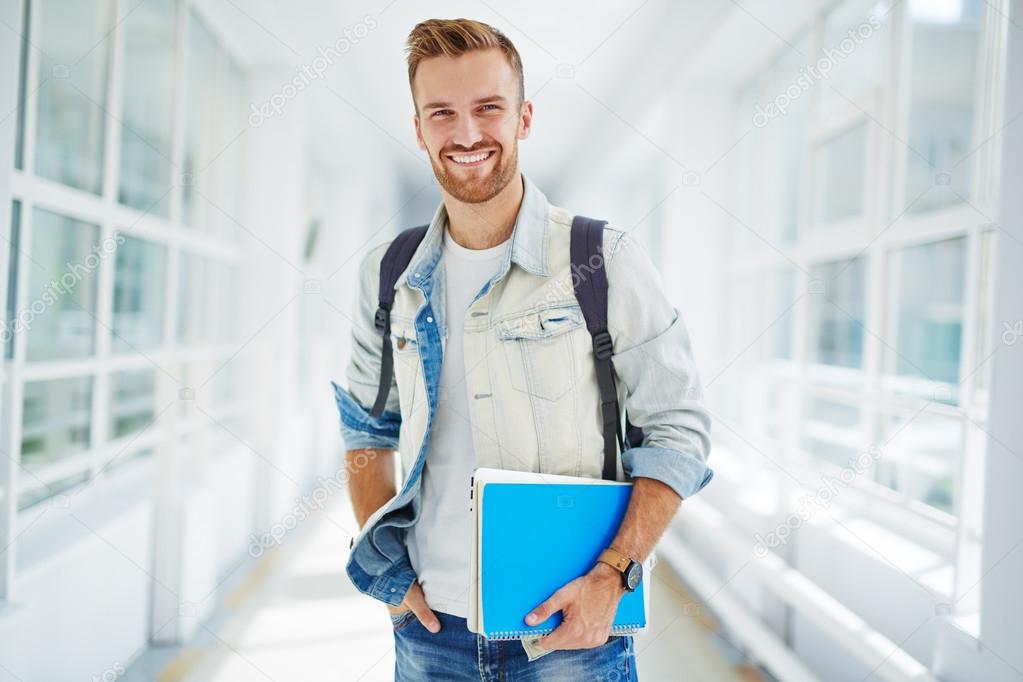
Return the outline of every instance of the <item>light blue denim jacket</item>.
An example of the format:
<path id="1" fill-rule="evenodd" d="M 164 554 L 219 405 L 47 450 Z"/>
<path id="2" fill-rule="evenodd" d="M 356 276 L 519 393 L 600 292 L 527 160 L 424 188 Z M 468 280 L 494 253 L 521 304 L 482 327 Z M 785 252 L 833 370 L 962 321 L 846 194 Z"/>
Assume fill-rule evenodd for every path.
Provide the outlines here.
<path id="1" fill-rule="evenodd" d="M 603 460 L 600 402 L 590 336 L 574 293 L 569 254 L 571 213 L 549 204 L 544 194 L 523 175 L 524 194 L 504 263 L 465 311 L 464 354 L 472 431 L 478 466 L 600 478 Z M 381 340 L 374 328 L 380 260 L 389 242 L 375 247 L 362 259 L 347 390 L 332 382 L 346 449 L 381 448 L 399 450 L 404 480 L 397 495 L 372 514 L 354 540 L 346 571 L 359 591 L 392 605 L 399 604 L 415 578 L 405 546 L 406 529 L 418 520 L 421 507 L 420 484 L 433 423 L 447 333 L 442 239 L 448 216 L 441 203 L 424 238 L 398 282 L 391 317 L 395 371 L 387 406 L 379 419 L 370 416 L 380 376 Z M 710 448 L 710 419 L 702 404 L 702 390 L 685 324 L 663 290 L 660 278 L 646 251 L 626 233 L 606 226 L 603 253 L 608 280 L 608 321 L 620 403 L 632 423 L 644 429 L 644 443 L 620 453 L 617 480 L 646 477 L 664 482 L 685 499 L 705 487 L 714 474 L 706 463 Z"/>

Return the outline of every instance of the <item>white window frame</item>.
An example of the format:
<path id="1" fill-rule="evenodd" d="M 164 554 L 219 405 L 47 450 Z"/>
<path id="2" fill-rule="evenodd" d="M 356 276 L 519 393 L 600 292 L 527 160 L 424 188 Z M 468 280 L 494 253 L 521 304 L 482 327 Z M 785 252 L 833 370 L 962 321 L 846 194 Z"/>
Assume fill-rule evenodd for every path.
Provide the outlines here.
<path id="1" fill-rule="evenodd" d="M 112 302 L 116 257 L 102 258 L 98 270 L 94 353 L 82 359 L 26 362 L 26 335 L 16 335 L 13 358 L 4 360 L 2 373 L 3 393 L 0 403 L 0 446 L 8 453 L 0 480 L 0 493 L 8 493 L 0 510 L 0 547 L 10 546 L 0 561 L 0 603 L 10 598 L 15 568 L 13 541 L 48 511 L 44 503 L 18 510 L 18 497 L 34 486 L 19 464 L 22 432 L 23 388 L 27 381 L 93 376 L 89 448 L 34 472 L 44 484 L 79 472 L 89 476 L 82 488 L 109 477 L 107 467 L 114 458 L 125 460 L 151 449 L 157 455 L 146 460 L 174 457 L 174 448 L 165 446 L 191 433 L 202 458 L 208 454 L 210 418 L 192 409 L 188 416 L 178 414 L 178 406 L 166 402 L 179 397 L 182 364 L 188 363 L 197 376 L 212 378 L 237 351 L 238 337 L 191 345 L 176 344 L 178 309 L 178 263 L 182 253 L 197 254 L 216 264 L 219 279 L 228 267 L 238 277 L 242 254 L 238 242 L 211 226 L 190 228 L 181 223 L 181 186 L 176 177 L 170 193 L 170 216 L 165 219 L 118 203 L 123 81 L 125 15 L 132 8 L 129 0 L 115 0 L 115 19 L 105 46 L 110 50 L 105 108 L 118 118 L 105 117 L 103 188 L 99 196 L 34 175 L 37 103 L 38 51 L 30 47 L 12 82 L 0 81 L 4 97 L 17 99 L 19 79 L 25 78 L 23 163 L 21 171 L 8 164 L 0 176 L 11 183 L 0 183 L 0 196 L 9 217 L 13 201 L 21 203 L 15 310 L 23 310 L 28 301 L 28 255 L 31 245 L 33 211 L 37 207 L 99 226 L 101 242 L 120 230 L 164 248 L 166 271 L 162 340 L 158 347 L 139 353 L 111 353 Z M 177 0 L 171 167 L 181 169 L 184 152 L 185 91 L 189 17 L 193 14 L 208 27 L 218 45 L 216 75 L 221 83 L 232 61 L 246 78 L 246 61 L 210 20 L 201 0 Z M 110 386 L 112 372 L 153 367 L 156 374 L 154 425 L 112 441 L 108 438 Z M 203 407 L 220 421 L 248 414 L 253 405 L 233 390 L 228 402 Z M 0 291 L 6 291 L 9 260 L 6 249 L 0 262 Z M 29 20 L 29 45 L 38 45 L 38 23 Z M 32 0 L 12 11 L 19 17 L 32 4 L 46 0 Z M 222 286 L 209 292 L 209 300 L 226 295 Z M 18 132 L 12 124 L 9 143 L 13 150 Z M 158 417 L 167 404 L 168 419 Z"/>
<path id="2" fill-rule="evenodd" d="M 959 514 L 954 516 L 912 500 L 877 483 L 858 476 L 854 494 L 871 501 L 867 508 L 891 527 L 952 558 L 959 544 L 961 561 L 964 528 L 972 525 L 983 490 L 963 487 L 962 480 L 977 480 L 975 467 L 982 467 L 984 440 L 975 432 L 984 425 L 987 414 L 987 394 L 974 388 L 983 366 L 974 371 L 978 358 L 981 243 L 984 234 L 996 232 L 989 217 L 998 215 L 998 144 L 987 145 L 963 162 L 973 164 L 970 204 L 944 207 L 918 215 L 903 216 L 897 229 L 878 234 L 896 215 L 887 213 L 904 195 L 906 165 L 899 141 L 866 116 L 871 115 L 904 140 L 908 122 L 906 94 L 910 26 L 905 3 L 896 3 L 882 33 L 871 39 L 885 41 L 885 49 L 896 57 L 887 59 L 879 93 L 870 93 L 822 122 L 814 100 L 806 113 L 810 134 L 804 138 L 799 235 L 795 243 L 778 245 L 785 257 L 766 247 L 757 253 L 731 251 L 723 263 L 723 285 L 731 292 L 746 278 L 767 276 L 794 267 L 798 278 L 819 263 L 862 255 L 867 260 L 866 327 L 884 337 L 888 315 L 886 298 L 888 263 L 904 247 L 961 236 L 967 238 L 967 270 L 960 368 L 960 399 L 958 407 L 932 403 L 929 410 L 963 420 L 964 447 L 956 483 Z M 769 386 L 759 397 L 760 407 L 742 414 L 754 429 L 746 435 L 784 455 L 796 468 L 808 464 L 818 473 L 838 470 L 829 463 L 808 463 L 799 455 L 799 441 L 804 431 L 802 403 L 812 392 L 860 405 L 862 442 L 878 442 L 879 416 L 907 408 L 904 402 L 885 390 L 884 357 L 887 350 L 879 339 L 864 331 L 863 370 L 811 365 L 809 322 L 810 296 L 803 296 L 792 312 L 792 360 L 747 362 L 743 394 L 756 386 Z M 848 127 L 858 117 L 868 118 L 867 173 L 863 217 L 831 226 L 811 226 L 813 189 L 807 176 L 811 173 L 814 141 Z M 974 145 L 988 139 L 1001 126 L 997 115 L 1003 87 L 998 77 L 978 77 L 974 121 Z M 992 65 L 1004 64 L 1004 44 L 998 37 L 1004 29 L 1006 12 L 983 6 L 977 73 Z M 764 398 L 770 391 L 781 392 L 784 418 L 778 438 L 764 433 Z M 821 53 L 824 17 L 837 2 L 823 3 L 804 30 L 809 31 L 813 48 L 806 61 Z M 859 375 L 863 390 L 845 391 L 820 385 L 813 379 L 827 373 L 837 380 L 851 371 Z M 723 428 L 719 436 L 739 453 L 749 446 Z M 828 82 L 817 82 L 806 96 L 816 98 Z M 747 111 L 740 111 L 739 132 L 748 128 Z M 769 74 L 777 55 L 752 78 Z M 741 99 L 747 79 L 736 91 L 737 100 Z M 735 339 L 740 349 L 751 339 Z M 734 315 L 748 315 L 750 311 L 734 310 Z M 747 228 L 733 225 L 733 234 Z"/>

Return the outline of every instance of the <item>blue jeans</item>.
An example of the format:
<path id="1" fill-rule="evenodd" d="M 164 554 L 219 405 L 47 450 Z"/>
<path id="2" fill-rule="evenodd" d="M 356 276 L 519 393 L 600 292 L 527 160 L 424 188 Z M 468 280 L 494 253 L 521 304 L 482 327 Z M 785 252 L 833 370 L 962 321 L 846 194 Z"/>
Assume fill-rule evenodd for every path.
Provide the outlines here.
<path id="1" fill-rule="evenodd" d="M 415 682 L 441 680 L 461 680 L 477 682 L 502 681 L 573 682 L 579 680 L 610 682 L 634 682 L 638 681 L 632 636 L 613 636 L 603 645 L 589 649 L 571 650 L 556 650 L 530 662 L 520 640 L 490 641 L 468 630 L 466 619 L 436 611 L 442 629 L 435 634 L 428 631 L 410 610 L 390 615 L 394 632 L 396 661 L 395 682 Z"/>

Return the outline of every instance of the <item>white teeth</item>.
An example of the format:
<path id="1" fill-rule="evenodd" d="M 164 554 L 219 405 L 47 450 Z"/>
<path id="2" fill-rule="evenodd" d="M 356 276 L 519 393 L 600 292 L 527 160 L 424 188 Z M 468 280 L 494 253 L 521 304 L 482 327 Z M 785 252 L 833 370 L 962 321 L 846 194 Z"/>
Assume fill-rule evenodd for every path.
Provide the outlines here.
<path id="1" fill-rule="evenodd" d="M 454 162 L 462 164 L 469 164 L 478 162 L 488 158 L 491 152 L 486 152 L 482 153 L 469 155 L 453 155 L 449 156 Z"/>

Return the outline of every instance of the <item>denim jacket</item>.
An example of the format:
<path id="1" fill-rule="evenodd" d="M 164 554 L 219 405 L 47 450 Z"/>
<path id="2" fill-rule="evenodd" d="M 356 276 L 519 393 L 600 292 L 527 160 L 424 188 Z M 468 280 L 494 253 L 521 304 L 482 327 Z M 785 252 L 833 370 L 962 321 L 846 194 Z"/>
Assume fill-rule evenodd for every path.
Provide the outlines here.
<path id="1" fill-rule="evenodd" d="M 544 194 L 523 175 L 524 195 L 513 230 L 511 247 L 497 274 L 485 284 L 464 313 L 445 310 L 442 240 L 448 217 L 441 203 L 423 240 L 397 284 L 391 319 L 394 377 L 385 410 L 378 419 L 368 414 L 377 394 L 381 365 L 381 340 L 374 328 L 380 262 L 388 243 L 372 248 L 362 260 L 346 389 L 332 381 L 346 449 L 381 448 L 399 450 L 403 476 L 399 493 L 371 515 L 353 541 L 346 571 L 359 591 L 391 605 L 399 604 L 415 578 L 405 546 L 406 530 L 419 519 L 421 477 L 434 420 L 449 314 L 464 314 L 464 358 L 474 447 L 478 466 L 600 478 L 603 460 L 600 402 L 591 339 L 574 293 L 569 248 L 572 213 L 549 204 Z M 706 463 L 710 448 L 710 418 L 702 404 L 702 390 L 683 318 L 665 295 L 658 274 L 645 250 L 624 231 L 605 227 L 603 252 L 608 280 L 608 321 L 620 404 L 645 435 L 642 445 L 625 449 L 618 461 L 617 480 L 646 477 L 664 482 L 685 499 L 705 487 L 714 474 Z"/>

